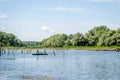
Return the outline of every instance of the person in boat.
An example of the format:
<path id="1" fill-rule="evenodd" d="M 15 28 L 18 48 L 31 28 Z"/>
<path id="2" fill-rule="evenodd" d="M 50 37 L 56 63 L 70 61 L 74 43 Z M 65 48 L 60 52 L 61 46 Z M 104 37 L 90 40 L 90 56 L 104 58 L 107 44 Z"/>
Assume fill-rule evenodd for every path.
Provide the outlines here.
<path id="1" fill-rule="evenodd" d="M 120 51 L 120 49 L 118 48 L 115 49 L 116 52 Z"/>
<path id="2" fill-rule="evenodd" d="M 37 48 L 37 53 L 39 53 L 39 50 Z"/>

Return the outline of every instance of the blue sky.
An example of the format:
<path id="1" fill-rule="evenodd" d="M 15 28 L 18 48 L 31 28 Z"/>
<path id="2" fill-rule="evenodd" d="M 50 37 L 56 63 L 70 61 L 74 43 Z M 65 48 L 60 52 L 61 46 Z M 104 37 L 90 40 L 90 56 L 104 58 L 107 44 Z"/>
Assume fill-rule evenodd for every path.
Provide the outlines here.
<path id="1" fill-rule="evenodd" d="M 41 41 L 41 40 L 50 36 L 54 34 L 60 33 L 73 34 L 77 32 L 84 33 L 96 26 L 103 25 L 107 25 L 109 28 L 114 29 L 120 28 L 120 0 L 0 0 L 0 31 L 2 31 L 12 33 L 16 35 L 19 39 L 24 40 L 30 41 L 32 40 L 37 41 Z"/>

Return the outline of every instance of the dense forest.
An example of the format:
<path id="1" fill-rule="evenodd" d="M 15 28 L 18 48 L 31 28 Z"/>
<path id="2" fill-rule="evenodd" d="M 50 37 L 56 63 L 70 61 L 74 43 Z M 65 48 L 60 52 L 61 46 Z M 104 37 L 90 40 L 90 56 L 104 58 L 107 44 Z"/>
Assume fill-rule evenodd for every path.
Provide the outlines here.
<path id="1" fill-rule="evenodd" d="M 95 27 L 89 31 L 85 34 L 80 33 L 78 32 L 74 34 L 67 35 L 65 34 L 57 34 L 50 37 L 46 39 L 45 39 L 41 42 L 42 46 L 47 47 L 56 47 L 71 46 L 120 46 L 120 28 L 116 29 L 117 30 L 112 30 L 110 29 L 106 26 L 98 26 L 96 27 Z"/>
<path id="2" fill-rule="evenodd" d="M 20 47 L 24 46 L 23 42 L 14 35 L 14 34 L 2 32 L 0 30 L 0 46 L 3 47 L 10 47 L 8 46 Z"/>
<path id="3" fill-rule="evenodd" d="M 40 46 L 40 42 L 32 41 L 22 41 L 15 36 L 14 34 L 2 32 L 0 30 L 0 46 L 3 47 L 39 47 Z"/>
<path id="4" fill-rule="evenodd" d="M 30 47 L 34 48 L 38 47 L 42 47 L 40 44 L 40 42 L 34 41 L 22 41 L 23 45 L 24 43 L 23 47 L 32 48 Z"/>
<path id="5" fill-rule="evenodd" d="M 0 33 L 0 46 L 6 47 L 10 46 L 21 47 L 56 47 L 71 46 L 120 46 L 120 28 L 116 29 L 117 30 L 112 30 L 110 29 L 106 26 L 98 26 L 96 27 L 95 27 L 86 33 L 84 34 L 78 32 L 74 34 L 66 35 L 68 34 L 57 34 L 53 35 L 48 38 L 41 41 L 42 42 L 30 41 L 22 41 L 19 39 L 14 35 L 9 33 L 1 32 Z"/>

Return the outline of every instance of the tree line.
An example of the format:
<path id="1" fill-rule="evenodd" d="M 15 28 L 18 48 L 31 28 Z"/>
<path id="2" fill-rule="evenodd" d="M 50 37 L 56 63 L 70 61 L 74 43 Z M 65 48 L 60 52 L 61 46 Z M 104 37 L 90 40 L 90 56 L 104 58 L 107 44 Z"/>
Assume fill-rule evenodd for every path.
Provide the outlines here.
<path id="1" fill-rule="evenodd" d="M 20 47 L 24 46 L 24 45 L 21 40 L 17 38 L 14 34 L 2 32 L 0 30 L 0 47 L 10 47 L 8 46 Z"/>
<path id="2" fill-rule="evenodd" d="M 2 32 L 0 30 L 0 46 L 5 47 L 11 46 L 18 47 L 56 47 L 71 46 L 120 46 L 120 28 L 119 28 L 115 30 L 113 30 L 107 27 L 108 26 L 101 25 L 103 26 L 99 26 L 95 27 L 87 32 L 88 33 L 83 34 L 78 32 L 74 34 L 69 34 L 69 35 L 62 33 L 64 34 L 57 34 L 53 35 L 48 38 L 38 42 L 34 41 L 22 41 L 15 36 L 14 34 Z"/>
<path id="3" fill-rule="evenodd" d="M 42 46 L 45 47 L 56 47 L 71 46 L 120 46 L 120 28 L 116 29 L 117 30 L 112 30 L 106 26 L 102 25 L 103 26 L 99 26 L 95 27 L 87 32 L 88 33 L 83 34 L 78 32 L 74 34 L 66 35 L 68 34 L 57 34 L 53 35 L 48 38 L 43 40 L 41 43 Z"/>
<path id="4" fill-rule="evenodd" d="M 7 33 L 0 31 L 0 47 L 39 47 L 40 46 L 40 42 L 32 41 L 21 41 L 21 40 L 17 38 L 18 37 L 13 34 L 9 33 Z"/>

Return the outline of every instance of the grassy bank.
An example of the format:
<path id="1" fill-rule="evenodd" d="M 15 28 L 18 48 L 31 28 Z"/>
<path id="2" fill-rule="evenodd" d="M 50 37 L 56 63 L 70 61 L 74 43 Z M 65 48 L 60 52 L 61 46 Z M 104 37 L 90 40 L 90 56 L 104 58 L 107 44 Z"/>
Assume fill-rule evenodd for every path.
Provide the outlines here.
<path id="1" fill-rule="evenodd" d="M 110 50 L 111 51 L 112 50 L 116 50 L 114 49 L 120 48 L 120 46 L 64 46 L 62 47 L 5 47 L 3 48 L 10 49 L 53 49 L 58 50 L 56 49 L 61 50 L 59 49 L 64 50 L 72 49 L 77 50 L 93 50 L 102 51 L 103 49 L 103 51 L 107 50 L 105 51 Z"/>
<path id="2" fill-rule="evenodd" d="M 102 50 L 115 50 L 116 48 L 120 48 L 120 46 L 108 46 L 110 47 L 106 46 L 66 46 L 62 48 L 68 49 L 72 49 L 85 50 L 99 50 L 97 51 Z"/>
<path id="3" fill-rule="evenodd" d="M 69 50 L 68 49 L 81 50 L 90 50 L 103 51 L 112 51 L 118 48 L 120 48 L 120 46 L 108 46 L 110 47 L 106 46 L 66 46 L 62 47 L 45 47 L 41 49 L 58 49 L 67 50 L 65 49 Z"/>

